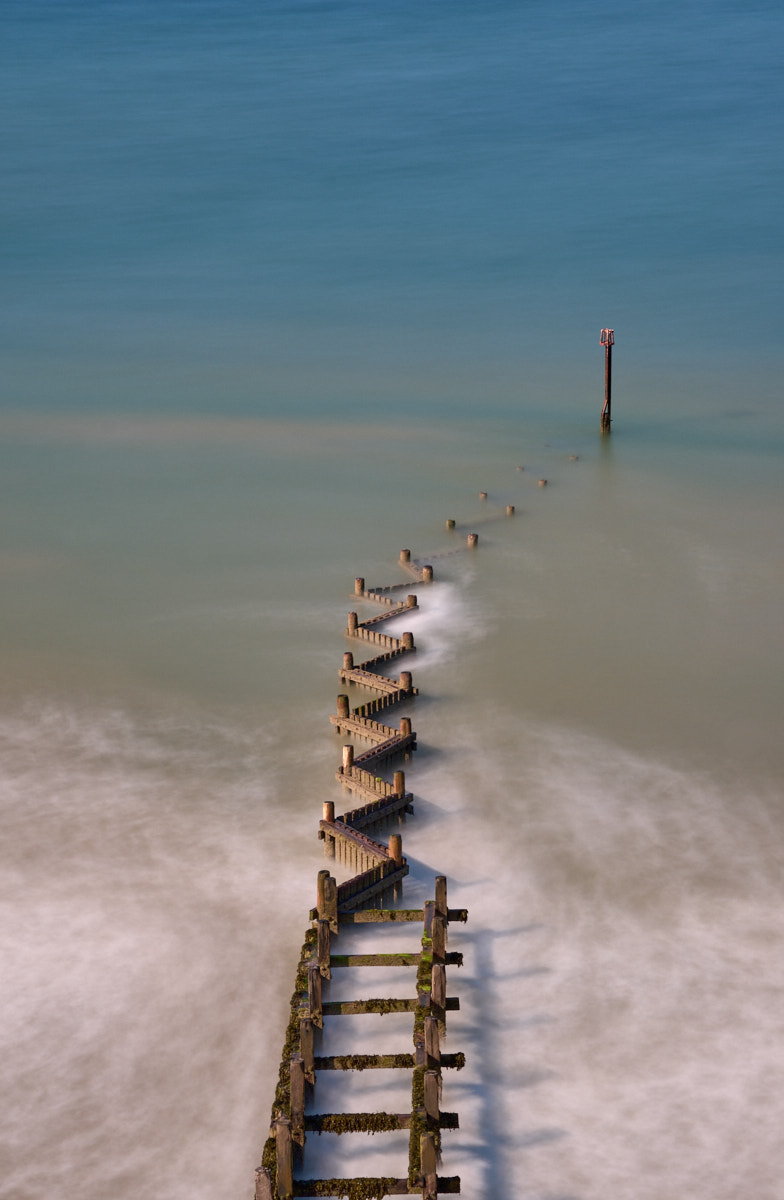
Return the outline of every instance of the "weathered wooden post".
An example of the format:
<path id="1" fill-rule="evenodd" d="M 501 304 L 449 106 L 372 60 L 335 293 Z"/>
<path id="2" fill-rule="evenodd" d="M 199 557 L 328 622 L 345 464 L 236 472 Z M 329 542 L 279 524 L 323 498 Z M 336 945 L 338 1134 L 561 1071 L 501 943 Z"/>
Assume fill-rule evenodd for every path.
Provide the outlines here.
<path id="1" fill-rule="evenodd" d="M 401 671 L 399 678 L 399 685 L 401 689 L 406 692 L 411 692 L 412 688 L 412 673 L 408 671 Z"/>
<path id="2" fill-rule="evenodd" d="M 411 718 L 406 717 L 402 717 L 400 723 L 400 734 L 403 736 L 410 736 L 412 732 L 412 725 Z"/>
<path id="3" fill-rule="evenodd" d="M 317 925 L 317 960 L 321 977 L 331 980 L 330 957 L 330 924 L 328 920 L 324 919 L 319 919 Z"/>
<path id="4" fill-rule="evenodd" d="M 354 662 L 353 653 L 349 651 L 343 653 L 343 666 L 344 670 L 352 670 L 354 667 Z"/>
<path id="5" fill-rule="evenodd" d="M 453 531 L 455 529 L 456 523 L 454 519 L 446 519 L 446 526 L 447 530 Z"/>
<path id="6" fill-rule="evenodd" d="M 428 1069 L 424 1074 L 424 1104 L 427 1122 L 430 1129 L 438 1129 L 440 1124 L 440 1109 L 441 1077 L 438 1071 Z"/>
<path id="7" fill-rule="evenodd" d="M 362 577 L 355 577 L 355 587 L 354 589 L 355 595 L 362 596 L 365 590 L 365 579 Z"/>
<path id="8" fill-rule="evenodd" d="M 295 1055 L 290 1059 L 289 1067 L 290 1104 L 291 1116 L 291 1139 L 300 1146 L 305 1146 L 305 1127 L 304 1123 L 305 1109 L 305 1074 L 303 1061 L 299 1055 Z"/>
<path id="9" fill-rule="evenodd" d="M 350 776 L 353 770 L 354 754 L 354 746 L 350 744 L 345 744 L 342 749 L 342 773 Z"/>
<path id="10" fill-rule="evenodd" d="M 446 932 L 446 919 L 437 911 L 433 914 L 432 931 L 433 952 L 434 960 L 443 962 L 445 960 L 447 935 Z"/>
<path id="11" fill-rule="evenodd" d="M 425 1133 L 420 1136 L 420 1155 L 423 1184 L 422 1196 L 424 1200 L 437 1200 L 437 1154 L 435 1140 L 432 1133 Z"/>
<path id="12" fill-rule="evenodd" d="M 409 563 L 411 555 L 410 553 L 410 549 L 401 549 L 399 558 L 401 563 Z"/>
<path id="13" fill-rule="evenodd" d="M 339 694 L 337 697 L 337 716 L 340 718 L 345 719 L 350 716 L 349 696 L 345 694 Z M 338 727 L 338 732 L 341 732 Z"/>
<path id="14" fill-rule="evenodd" d="M 416 608 L 418 603 L 417 600 L 417 595 L 409 594 L 406 599 L 406 608 Z"/>
<path id="15" fill-rule="evenodd" d="M 510 504 L 506 506 L 506 517 L 510 517 L 514 516 L 515 512 L 515 506 Z"/>
<path id="16" fill-rule="evenodd" d="M 424 1033 L 425 1063 L 426 1069 L 440 1070 L 441 1061 L 438 1018 L 433 1015 L 428 1015 L 424 1021 Z"/>
<path id="17" fill-rule="evenodd" d="M 281 1114 L 275 1122 L 276 1161 L 277 1171 L 277 1184 L 276 1188 L 277 1200 L 290 1200 L 293 1195 L 293 1151 L 290 1120 Z"/>
<path id="18" fill-rule="evenodd" d="M 611 433 L 611 404 L 612 348 L 614 341 L 614 329 L 602 329 L 599 343 L 605 347 L 605 398 L 601 416 L 601 434 L 607 434 Z"/>
<path id="19" fill-rule="evenodd" d="M 428 583 L 433 581 L 434 573 L 433 565 L 427 564 L 422 567 L 422 582 Z"/>
<path id="20" fill-rule="evenodd" d="M 486 491 L 482 491 L 479 493 L 479 497 L 480 501 L 486 501 L 488 497 L 488 493 Z"/>
<path id="21" fill-rule="evenodd" d="M 308 979 L 308 1004 L 310 1017 L 314 1025 L 319 1028 L 323 1028 L 322 989 L 322 976 L 317 962 L 313 962 L 308 965 L 307 971 Z"/>
<path id="22" fill-rule="evenodd" d="M 328 919 L 332 933 L 338 934 L 337 893 L 337 883 L 328 870 L 324 869 L 318 872 L 317 883 L 317 907 L 318 919 Z"/>
<path id="23" fill-rule="evenodd" d="M 442 1020 L 445 1012 L 446 996 L 446 969 L 443 963 L 434 962 L 431 971 L 431 995 L 433 1005 L 439 1010 L 437 1016 Z"/>
<path id="24" fill-rule="evenodd" d="M 308 1017 L 300 1019 L 300 1054 L 302 1058 L 305 1075 L 310 1084 L 315 1084 L 315 1047 L 314 1026 L 312 1020 Z"/>
<path id="25" fill-rule="evenodd" d="M 393 780 L 393 785 L 395 794 L 402 796 L 405 794 L 405 773 L 401 770 L 394 771 Z"/>
<path id="26" fill-rule="evenodd" d="M 255 1185 L 254 1200 L 275 1200 L 273 1191 L 270 1171 L 264 1167 L 258 1167 L 255 1173 Z"/>
<path id="27" fill-rule="evenodd" d="M 412 650 L 415 648 L 414 643 L 414 637 L 412 632 L 404 632 L 401 636 L 402 647 L 407 650 Z"/>
<path id="28" fill-rule="evenodd" d="M 435 911 L 445 919 L 448 919 L 447 894 L 447 877 L 442 875 L 435 878 Z"/>
<path id="29" fill-rule="evenodd" d="M 330 858 L 335 858 L 335 837 L 331 835 L 326 830 L 323 831 L 324 839 L 324 856 Z M 323 802 L 322 809 L 322 819 L 327 822 L 333 823 L 335 818 L 335 808 L 334 801 L 327 800 Z"/>
<path id="30" fill-rule="evenodd" d="M 349 636 L 357 634 L 358 626 L 358 614 L 355 612 L 349 612 L 348 617 L 347 633 Z"/>
<path id="31" fill-rule="evenodd" d="M 476 533 L 470 533 L 467 537 L 467 544 L 468 548 L 473 549 L 478 545 L 479 535 Z"/>

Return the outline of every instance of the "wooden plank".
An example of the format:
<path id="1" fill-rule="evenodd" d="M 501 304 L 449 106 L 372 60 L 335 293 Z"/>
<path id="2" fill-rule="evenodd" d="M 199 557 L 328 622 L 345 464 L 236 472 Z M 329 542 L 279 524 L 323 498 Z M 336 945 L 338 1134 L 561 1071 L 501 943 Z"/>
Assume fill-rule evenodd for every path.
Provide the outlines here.
<path id="1" fill-rule="evenodd" d="M 372 1054 L 316 1056 L 314 1060 L 315 1071 L 338 1070 L 414 1069 L 416 1057 L 412 1054 L 376 1055 Z M 461 1069 L 465 1060 L 463 1053 L 457 1054 L 441 1054 L 441 1069 Z"/>
<path id="2" fill-rule="evenodd" d="M 322 1012 L 324 1016 L 375 1014 L 382 1014 L 393 1012 L 415 1013 L 419 1005 L 418 999 L 399 998 L 381 998 L 377 999 L 343 1001 L 322 1001 Z M 459 1011 L 460 1003 L 458 997 L 446 997 L 445 1011 Z"/>
<path id="3" fill-rule="evenodd" d="M 420 953 L 413 953 L 397 952 L 399 953 L 373 954 L 331 955 L 330 960 L 330 968 L 380 966 L 417 966 L 420 958 Z"/>
<path id="4" fill-rule="evenodd" d="M 407 1178 L 361 1177 L 347 1177 L 342 1179 L 301 1179 L 293 1181 L 293 1197 L 316 1197 L 328 1195 L 345 1196 L 352 1194 L 351 1184 L 368 1196 L 412 1195 Z M 437 1176 L 437 1194 L 460 1194 L 460 1177 Z"/>
<path id="5" fill-rule="evenodd" d="M 338 913 L 339 924 L 352 924 L 402 922 L 423 922 L 423 909 L 367 909 L 359 912 Z"/>

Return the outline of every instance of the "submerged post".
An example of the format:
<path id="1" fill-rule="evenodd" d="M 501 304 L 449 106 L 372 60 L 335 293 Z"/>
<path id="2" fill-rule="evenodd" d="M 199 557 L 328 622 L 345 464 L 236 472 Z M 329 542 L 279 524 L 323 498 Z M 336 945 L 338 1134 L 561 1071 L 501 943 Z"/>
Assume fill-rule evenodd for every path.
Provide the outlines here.
<path id="1" fill-rule="evenodd" d="M 614 343 L 614 330 L 605 328 L 601 330 L 600 344 L 605 347 L 605 398 L 601 416 L 601 433 L 606 434 L 611 433 L 611 386 L 612 364 L 612 347 Z"/>

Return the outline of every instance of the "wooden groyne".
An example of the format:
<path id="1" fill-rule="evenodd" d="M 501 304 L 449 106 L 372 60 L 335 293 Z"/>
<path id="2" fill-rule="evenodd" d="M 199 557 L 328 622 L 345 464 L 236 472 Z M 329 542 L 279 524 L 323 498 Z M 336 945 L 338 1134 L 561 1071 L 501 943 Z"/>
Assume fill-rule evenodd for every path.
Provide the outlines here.
<path id="1" fill-rule="evenodd" d="M 378 773 L 394 760 L 409 760 L 418 745 L 410 717 L 402 716 L 397 727 L 375 718 L 418 695 L 409 670 L 393 678 L 380 672 L 392 662 L 417 651 L 411 631 L 397 637 L 380 631 L 384 622 L 419 609 L 416 595 L 398 599 L 410 583 L 366 588 L 364 578 L 355 579 L 354 595 L 385 610 L 361 622 L 356 611 L 348 614 L 346 637 L 383 647 L 383 652 L 356 665 L 352 651 L 344 653 L 339 681 L 375 692 L 376 697 L 352 709 L 347 694 L 337 696 L 337 712 L 329 717 L 336 731 L 370 743 L 370 748 L 357 756 L 353 744 L 344 744 L 336 781 L 359 804 L 336 816 L 334 800 L 324 800 L 318 830 L 327 859 L 346 864 L 358 872 L 340 885 L 327 867 L 318 873 L 316 899 L 300 955 L 272 1111 L 271 1126 L 255 1181 L 255 1200 L 290 1200 L 294 1197 L 347 1197 L 351 1200 L 371 1200 L 392 1195 L 418 1195 L 427 1200 L 460 1192 L 460 1177 L 439 1174 L 442 1131 L 458 1129 L 458 1114 L 442 1110 L 443 1072 L 463 1067 L 463 1054 L 442 1052 L 447 1013 L 459 1009 L 459 998 L 447 993 L 447 968 L 462 965 L 462 954 L 447 949 L 449 926 L 467 919 L 466 910 L 448 908 L 446 876 L 435 876 L 433 897 L 420 910 L 391 907 L 401 900 L 403 879 L 409 874 L 399 827 L 414 810 L 414 797 L 406 788 L 404 770 L 394 768 L 391 783 Z M 408 1158 L 396 1176 L 306 1177 L 308 1133 L 373 1133 L 408 1130 Z M 390 1070 L 411 1072 L 411 1103 L 405 1112 L 312 1112 L 321 1071 Z M 406 1053 L 329 1055 L 317 1053 L 326 1023 L 347 1015 L 402 1013 L 411 1016 L 412 1051 Z M 333 970 L 410 967 L 414 976 L 410 996 L 331 1001 L 328 992 Z M 410 948 L 402 952 L 381 952 L 371 946 L 374 928 L 395 923 L 419 928 Z M 340 954 L 339 932 L 349 924 L 371 943 L 363 953 Z M 422 585 L 433 581 L 433 565 L 412 563 L 410 550 L 402 550 L 399 564 Z M 390 824 L 398 827 L 384 842 L 378 839 Z M 476 535 L 469 535 L 467 545 L 476 545 Z"/>

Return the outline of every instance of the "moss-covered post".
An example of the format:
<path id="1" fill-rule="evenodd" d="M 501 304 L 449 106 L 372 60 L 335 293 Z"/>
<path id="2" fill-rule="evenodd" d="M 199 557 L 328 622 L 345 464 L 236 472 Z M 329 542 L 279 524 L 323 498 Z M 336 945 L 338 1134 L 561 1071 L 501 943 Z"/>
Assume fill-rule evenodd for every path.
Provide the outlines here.
<path id="1" fill-rule="evenodd" d="M 438 1018 L 440 1022 L 444 1021 L 446 1002 L 446 970 L 443 963 L 434 962 L 432 967 L 431 978 L 431 994 L 432 1002 Z"/>
<path id="2" fill-rule="evenodd" d="M 281 1115 L 276 1121 L 274 1126 L 275 1132 L 277 1176 L 276 1194 L 278 1200 L 290 1200 L 293 1195 L 293 1151 L 290 1119 Z"/>
<path id="3" fill-rule="evenodd" d="M 422 1194 L 423 1200 L 437 1200 L 437 1153 L 435 1140 L 432 1133 L 425 1133 L 420 1136 L 420 1149 L 421 1169 L 423 1181 L 423 1189 Z"/>
<path id="4" fill-rule="evenodd" d="M 290 1085 L 291 1135 L 293 1141 L 303 1147 L 305 1143 L 305 1127 L 304 1123 L 305 1107 L 305 1074 L 303 1061 L 299 1055 L 294 1055 L 289 1063 Z"/>
<path id="5" fill-rule="evenodd" d="M 306 1078 L 311 1085 L 315 1084 L 314 1024 L 309 1017 L 300 1020 L 300 1053 Z"/>
<path id="6" fill-rule="evenodd" d="M 441 1057 L 438 1020 L 435 1016 L 430 1015 L 425 1018 L 424 1027 L 425 1063 L 426 1069 L 440 1070 Z"/>

